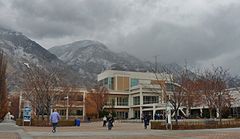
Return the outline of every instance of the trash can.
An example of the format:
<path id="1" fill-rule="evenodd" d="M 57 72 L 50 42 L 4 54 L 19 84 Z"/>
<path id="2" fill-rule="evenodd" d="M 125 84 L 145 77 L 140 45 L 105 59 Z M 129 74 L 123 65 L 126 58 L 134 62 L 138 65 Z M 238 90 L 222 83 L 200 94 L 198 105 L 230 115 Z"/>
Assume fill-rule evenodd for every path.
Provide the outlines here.
<path id="1" fill-rule="evenodd" d="M 75 122 L 75 124 L 76 126 L 80 126 L 80 119 L 76 119 Z"/>

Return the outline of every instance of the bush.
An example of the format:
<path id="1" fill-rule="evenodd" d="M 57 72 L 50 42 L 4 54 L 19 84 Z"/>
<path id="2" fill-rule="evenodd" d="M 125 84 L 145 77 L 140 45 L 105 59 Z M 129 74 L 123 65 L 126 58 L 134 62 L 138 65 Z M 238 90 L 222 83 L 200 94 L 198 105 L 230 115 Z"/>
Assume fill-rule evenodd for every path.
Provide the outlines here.
<path id="1" fill-rule="evenodd" d="M 32 119 L 31 122 L 31 126 L 51 126 L 48 121 L 49 120 L 36 119 Z M 58 125 L 61 126 L 75 126 L 75 120 L 71 119 L 72 120 L 60 120 Z M 23 124 L 23 120 L 21 119 L 17 119 L 16 121 L 16 125 L 22 126 Z M 24 125 L 29 125 L 29 123 L 25 122 Z"/>
<path id="2" fill-rule="evenodd" d="M 178 125 L 175 124 L 175 122 L 173 122 L 172 129 L 175 130 L 192 129 L 206 129 L 223 128 L 229 128 L 240 127 L 240 120 L 226 120 L 222 121 L 222 125 L 218 120 L 205 120 L 189 121 L 185 120 L 187 121 L 182 121 L 178 123 Z M 166 129 L 166 125 L 165 121 L 151 121 L 151 129 L 159 129 L 164 130 Z"/>

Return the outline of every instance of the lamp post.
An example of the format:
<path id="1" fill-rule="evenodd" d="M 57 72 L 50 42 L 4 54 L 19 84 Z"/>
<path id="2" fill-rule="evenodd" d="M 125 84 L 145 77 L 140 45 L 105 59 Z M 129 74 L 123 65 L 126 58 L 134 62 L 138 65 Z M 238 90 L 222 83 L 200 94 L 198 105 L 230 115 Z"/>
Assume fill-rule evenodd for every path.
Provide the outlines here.
<path id="1" fill-rule="evenodd" d="M 66 113 L 66 120 L 68 120 L 68 110 L 69 100 L 69 96 L 67 96 L 63 98 L 67 100 Z"/>

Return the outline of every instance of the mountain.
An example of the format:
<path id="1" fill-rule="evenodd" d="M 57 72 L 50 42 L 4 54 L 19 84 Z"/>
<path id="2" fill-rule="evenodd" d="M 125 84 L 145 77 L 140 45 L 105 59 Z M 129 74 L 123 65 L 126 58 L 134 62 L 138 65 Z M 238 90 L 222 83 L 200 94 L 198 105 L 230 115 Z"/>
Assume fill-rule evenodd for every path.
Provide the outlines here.
<path id="1" fill-rule="evenodd" d="M 103 44 L 97 41 L 87 40 L 83 40 L 60 46 L 56 46 L 49 49 L 50 52 L 56 55 L 60 59 L 70 66 L 76 71 L 80 73 L 83 78 L 89 78 L 90 81 L 96 81 L 97 77 L 97 74 L 101 73 L 103 70 L 108 69 L 129 70 L 139 70 L 143 69 L 142 62 L 138 59 L 126 53 L 116 53 L 111 51 Z"/>
<path id="2" fill-rule="evenodd" d="M 55 46 L 49 49 L 50 52 L 56 55 L 60 59 L 64 62 L 70 66 L 76 71 L 80 73 L 82 77 L 87 78 L 91 81 L 96 81 L 97 75 L 106 69 L 118 70 L 133 71 L 140 71 L 144 72 L 149 71 L 153 71 L 155 66 L 153 63 L 149 62 L 144 62 L 137 58 L 125 52 L 116 53 L 108 49 L 105 45 L 100 42 L 91 40 L 81 40 L 83 41 L 79 41 L 64 45 L 59 46 Z M 164 70 L 167 69 L 171 68 L 171 71 L 182 69 L 183 68 L 176 64 L 158 64 L 158 70 L 161 72 L 168 72 Z"/>
<path id="3" fill-rule="evenodd" d="M 58 57 L 51 53 L 47 50 L 42 47 L 37 43 L 28 38 L 22 34 L 22 33 L 6 29 L 0 28 L 0 49 L 3 50 L 7 57 L 8 62 L 7 73 L 7 80 L 9 85 L 8 88 L 11 91 L 16 89 L 20 87 L 23 80 L 26 69 L 24 63 L 29 63 L 30 65 L 34 65 L 45 69 L 48 70 L 56 68 L 58 69 L 70 78 L 69 76 L 76 77 L 76 73 L 63 63 Z M 80 80 L 75 80 L 78 82 Z"/>

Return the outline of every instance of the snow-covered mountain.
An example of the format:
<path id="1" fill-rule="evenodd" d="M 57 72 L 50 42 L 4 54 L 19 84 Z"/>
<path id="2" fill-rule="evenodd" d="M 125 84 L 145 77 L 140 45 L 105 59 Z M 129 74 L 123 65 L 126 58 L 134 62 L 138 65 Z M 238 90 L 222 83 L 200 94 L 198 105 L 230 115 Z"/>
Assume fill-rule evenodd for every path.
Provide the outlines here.
<path id="1" fill-rule="evenodd" d="M 110 50 L 103 44 L 97 41 L 87 40 L 83 40 L 60 46 L 56 46 L 49 49 L 50 52 L 56 55 L 60 59 L 77 71 L 85 78 L 89 78 L 90 80 L 94 80 L 96 81 L 97 74 L 101 73 L 103 70 L 108 69 L 128 70 L 135 71 L 145 70 L 146 69 L 140 60 L 126 53 L 116 53 Z"/>
<path id="2" fill-rule="evenodd" d="M 105 45 L 100 42 L 91 40 L 87 40 L 79 41 L 73 43 L 60 46 L 56 46 L 48 50 L 45 49 L 35 42 L 23 35 L 22 33 L 5 29 L 0 28 L 0 47 L 8 57 L 7 79 L 9 84 L 8 89 L 11 90 L 17 89 L 21 84 L 23 80 L 26 69 L 23 63 L 27 63 L 35 65 L 46 69 L 57 69 L 61 71 L 67 81 L 72 84 L 80 86 L 86 86 L 93 85 L 97 79 L 97 75 L 106 69 L 118 70 L 133 71 L 151 71 L 155 68 L 155 64 L 148 62 L 144 62 L 133 56 L 125 52 L 116 53 L 108 49 Z M 171 69 L 178 70 L 182 68 L 176 64 L 167 64 L 163 66 L 162 64 L 158 64 L 158 69 L 160 72 L 164 72 L 168 69 L 173 70 Z"/>
<path id="3" fill-rule="evenodd" d="M 34 65 L 44 68 L 47 70 L 50 69 L 57 68 L 67 75 L 70 76 L 75 73 L 60 60 L 56 56 L 45 49 L 35 42 L 31 40 L 19 32 L 13 31 L 6 29 L 0 28 L 0 49 L 4 51 L 4 52 L 7 56 L 8 63 L 7 72 L 8 89 L 11 90 L 17 89 L 21 84 L 24 77 L 25 71 L 26 73 L 26 68 L 23 63 L 28 63 Z M 76 80 L 77 82 L 80 80 Z M 76 74 L 75 76 L 72 77 L 76 77 Z"/>
<path id="4" fill-rule="evenodd" d="M 108 49 L 105 45 L 100 42 L 91 40 L 83 40 L 60 46 L 56 46 L 49 49 L 50 52 L 56 55 L 60 59 L 70 66 L 75 70 L 81 74 L 84 78 L 88 78 L 91 80 L 96 80 L 97 76 L 97 74 L 101 73 L 103 70 L 108 69 L 116 70 L 135 71 L 151 71 L 155 70 L 155 64 L 154 64 L 150 62 L 144 62 L 137 58 L 125 52 L 116 53 Z M 158 70 L 161 72 L 167 72 L 182 69 L 179 65 L 175 64 L 158 64 Z M 168 69 L 168 71 L 165 70 Z"/>

